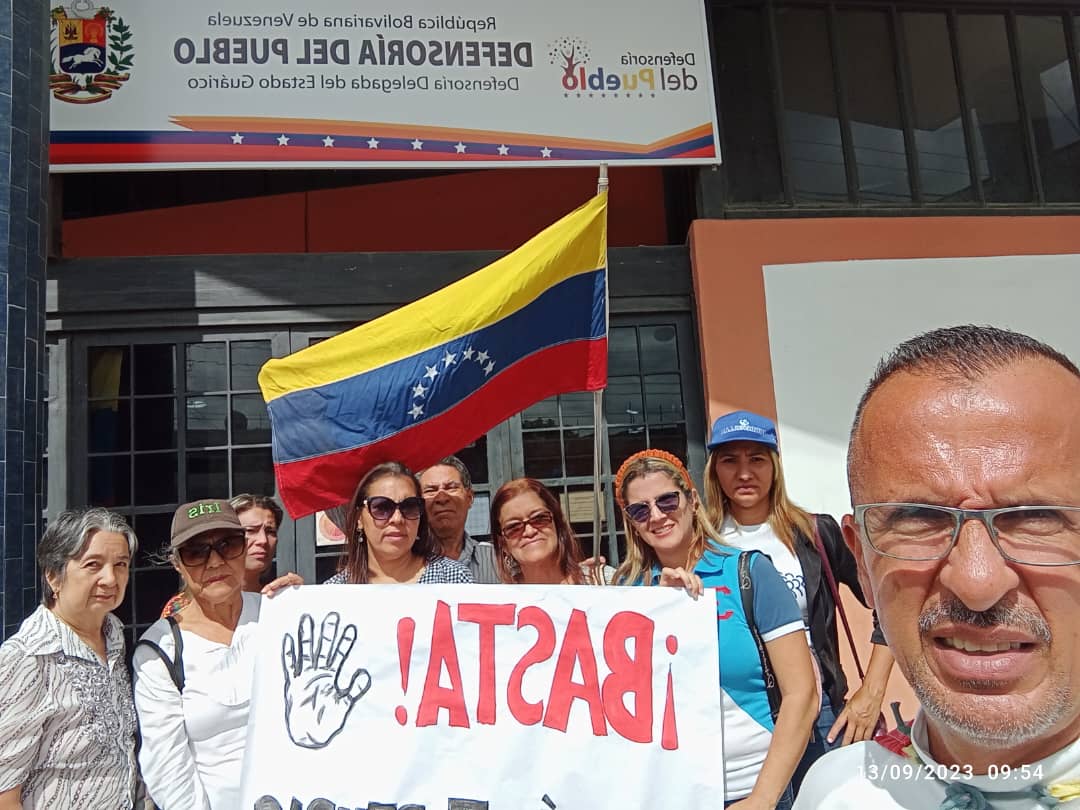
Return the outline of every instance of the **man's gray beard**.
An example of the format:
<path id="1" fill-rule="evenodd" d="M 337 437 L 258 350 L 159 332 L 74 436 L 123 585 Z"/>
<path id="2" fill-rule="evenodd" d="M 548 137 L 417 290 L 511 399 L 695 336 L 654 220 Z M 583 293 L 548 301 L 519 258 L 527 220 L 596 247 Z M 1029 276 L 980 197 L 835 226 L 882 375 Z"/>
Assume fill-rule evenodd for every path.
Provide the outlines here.
<path id="1" fill-rule="evenodd" d="M 942 696 L 943 686 L 936 692 L 931 685 L 935 680 L 925 660 L 920 658 L 913 664 L 911 676 L 912 688 L 927 714 L 950 730 L 971 742 L 988 747 L 1016 746 L 1030 742 L 1044 736 L 1056 725 L 1073 711 L 1074 694 L 1063 673 L 1053 671 L 1048 675 L 1050 690 L 1037 706 L 1023 706 L 1012 712 L 1002 712 L 993 705 L 993 697 L 987 696 L 988 706 L 982 708 L 980 690 L 991 692 L 1000 686 L 996 682 L 975 680 L 961 682 L 961 687 L 969 692 L 948 696 Z M 1049 625 L 1034 611 L 1011 604 L 999 603 L 985 611 L 973 612 L 956 599 L 950 599 L 921 614 L 919 618 L 919 629 L 924 634 L 943 621 L 986 629 L 1001 626 L 1023 629 L 1040 642 L 1048 644 L 1052 641 Z"/>
<path id="2" fill-rule="evenodd" d="M 913 690 L 926 714 L 954 733 L 982 747 L 1010 747 L 1025 744 L 1045 736 L 1072 711 L 1074 697 L 1071 689 L 1061 681 L 1052 684 L 1050 691 L 1043 696 L 1038 706 L 1025 705 L 1012 712 L 1003 712 L 995 706 L 979 707 L 981 700 L 978 694 L 967 693 L 942 697 L 940 685 L 936 691 L 930 685 L 934 679 L 925 660 L 919 659 L 913 667 L 911 681 Z M 961 684 L 962 688 L 975 692 L 996 687 L 995 682 L 967 681 Z"/>

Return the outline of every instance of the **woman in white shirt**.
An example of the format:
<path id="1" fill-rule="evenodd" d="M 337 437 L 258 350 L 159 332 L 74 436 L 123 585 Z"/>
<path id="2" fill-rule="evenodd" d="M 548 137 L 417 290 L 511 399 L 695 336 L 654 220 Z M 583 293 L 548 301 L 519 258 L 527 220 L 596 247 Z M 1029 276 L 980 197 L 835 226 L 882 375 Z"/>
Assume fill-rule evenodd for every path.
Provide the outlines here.
<path id="1" fill-rule="evenodd" d="M 134 806 L 138 784 L 135 757 L 135 714 L 131 699 L 121 622 L 111 613 L 124 599 L 131 560 L 137 547 L 135 535 L 122 517 L 100 508 L 67 511 L 53 519 L 38 546 L 37 555 L 43 575 L 43 603 L 0 648 L 0 807 L 4 810 L 51 810 L 55 808 L 92 808 L 103 810 L 128 810 Z"/>
<path id="2" fill-rule="evenodd" d="M 173 516 L 169 558 L 181 575 L 189 601 L 181 611 L 152 625 L 141 638 L 133 656 L 135 701 L 142 737 L 139 761 L 150 795 L 161 810 L 229 810 L 239 806 L 240 773 L 244 750 L 254 662 L 252 642 L 259 612 L 260 594 L 243 593 L 246 541 L 243 527 L 229 501 L 209 499 L 182 505 Z M 303 584 L 299 576 L 290 573 L 269 584 L 263 594 L 284 586 Z"/>
<path id="3" fill-rule="evenodd" d="M 823 567 L 827 563 L 838 583 L 845 583 L 864 605 L 865 600 L 858 582 L 855 560 L 842 538 L 839 526 L 831 516 L 810 514 L 790 501 L 786 493 L 775 425 L 769 418 L 743 410 L 721 416 L 713 425 L 706 468 L 707 514 L 727 544 L 738 548 L 758 550 L 768 555 L 799 605 L 822 683 L 822 704 L 807 750 L 792 780 L 796 791 L 808 767 L 829 748 L 872 737 L 894 659 L 877 627 L 872 636 L 873 650 L 863 683 L 847 700 L 847 682 L 840 664 L 835 602 Z M 826 555 L 822 559 L 815 533 Z"/>

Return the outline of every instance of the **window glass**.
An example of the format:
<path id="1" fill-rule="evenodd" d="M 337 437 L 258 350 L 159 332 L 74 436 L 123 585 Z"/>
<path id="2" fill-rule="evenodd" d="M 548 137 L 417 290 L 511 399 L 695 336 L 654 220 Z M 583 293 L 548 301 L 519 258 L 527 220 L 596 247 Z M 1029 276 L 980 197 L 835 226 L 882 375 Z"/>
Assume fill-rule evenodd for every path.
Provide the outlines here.
<path id="1" fill-rule="evenodd" d="M 228 429 L 227 420 L 228 398 L 224 395 L 201 395 L 186 398 L 186 442 L 188 447 L 222 446 L 228 442 Z"/>
<path id="2" fill-rule="evenodd" d="M 1033 198 L 1033 191 L 1025 153 L 1025 139 L 1020 118 L 1005 25 L 1005 16 L 1000 14 L 963 14 L 958 17 L 958 34 L 964 87 L 973 129 L 979 132 L 978 148 L 980 160 L 985 162 L 986 176 L 981 185 L 987 202 L 1030 202 Z"/>
<path id="3" fill-rule="evenodd" d="M 1045 200 L 1049 202 L 1064 202 L 1077 199 L 1080 182 L 1080 132 L 1073 81 L 1065 45 L 1064 20 L 1059 16 L 1018 15 L 1016 19 L 1021 79 L 1024 97 L 1031 120 Z"/>
<path id="4" fill-rule="evenodd" d="M 186 344 L 186 388 L 188 392 L 224 391 L 227 387 L 226 344 L 222 342 Z"/>
<path id="5" fill-rule="evenodd" d="M 131 399 L 113 399 L 111 400 L 92 400 L 87 403 L 88 416 L 87 423 L 87 445 L 90 452 L 116 452 L 125 451 L 130 448 L 131 418 L 130 412 Z"/>
<path id="6" fill-rule="evenodd" d="M 134 427 L 135 443 L 134 450 L 154 450 L 175 448 L 177 444 L 177 429 L 174 397 L 154 397 L 134 399 L 135 420 Z"/>
<path id="7" fill-rule="evenodd" d="M 909 203 L 912 199 L 908 170 L 891 29 L 887 11 L 847 10 L 838 13 L 840 48 L 848 114 L 858 173 L 858 194 L 861 201 L 889 203 Z"/>
<path id="8" fill-rule="evenodd" d="M 923 199 L 927 202 L 963 202 L 975 199 L 971 181 L 968 156 L 961 116 L 946 15 L 942 13 L 903 13 L 901 19 L 912 103 L 912 125 L 919 169 L 919 180 Z"/>
<path id="9" fill-rule="evenodd" d="M 172 504 L 179 503 L 177 467 L 178 455 L 174 453 L 163 453 L 139 454 L 134 456 L 135 475 L 135 504 L 140 506 L 145 505 Z"/>
<path id="10" fill-rule="evenodd" d="M 771 46 L 765 9 L 761 6 L 749 7 L 715 4 L 713 8 L 712 20 L 717 88 L 717 105 L 720 112 L 723 135 L 723 167 L 726 174 L 728 199 L 733 202 L 781 202 L 785 200 L 771 82 Z"/>
<path id="11" fill-rule="evenodd" d="M 794 196 L 797 202 L 846 202 L 848 198 L 840 125 L 836 105 L 832 60 L 825 10 L 816 8 L 782 7 L 776 10 L 777 35 L 780 51 L 786 145 Z"/>
<path id="12" fill-rule="evenodd" d="M 263 365 L 271 357 L 271 345 L 269 340 L 259 340 L 257 341 L 234 341 L 230 343 L 231 386 L 233 391 L 242 390 L 258 390 L 257 375 Z"/>
<path id="13" fill-rule="evenodd" d="M 175 391 L 174 348 L 172 344 L 143 344 L 134 346 L 135 361 L 134 372 L 136 395 L 169 394 Z"/>

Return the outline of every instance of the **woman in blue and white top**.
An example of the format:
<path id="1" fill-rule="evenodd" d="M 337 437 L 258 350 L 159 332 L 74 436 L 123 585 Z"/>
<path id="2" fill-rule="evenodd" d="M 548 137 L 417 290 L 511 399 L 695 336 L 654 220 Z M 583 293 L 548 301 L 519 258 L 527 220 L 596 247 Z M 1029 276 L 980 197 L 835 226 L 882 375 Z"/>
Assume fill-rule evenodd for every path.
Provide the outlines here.
<path id="1" fill-rule="evenodd" d="M 814 515 L 795 505 L 787 495 L 775 424 L 769 418 L 747 411 L 734 411 L 715 420 L 708 447 L 705 488 L 709 518 L 727 544 L 742 549 L 754 549 L 767 554 L 787 584 L 799 607 L 822 682 L 821 708 L 805 755 L 796 772 L 794 786 L 796 793 L 807 770 L 829 748 L 872 738 L 894 660 L 876 623 L 871 639 L 872 652 L 863 682 L 849 699 L 848 685 L 840 660 L 835 601 L 824 569 L 827 564 L 837 583 L 844 583 L 861 603 L 866 604 L 858 579 L 856 561 L 843 540 L 839 526 L 830 515 Z M 824 555 L 819 552 L 815 529 Z"/>
<path id="2" fill-rule="evenodd" d="M 412 583 L 472 583 L 471 571 L 464 565 L 437 553 L 434 540 L 428 529 L 426 513 L 419 483 L 411 470 L 397 462 L 386 462 L 371 469 L 360 481 L 350 503 L 345 526 L 347 541 L 338 572 L 323 584 Z"/>
<path id="3" fill-rule="evenodd" d="M 684 464 L 668 452 L 649 449 L 633 455 L 622 464 L 615 478 L 615 494 L 626 520 L 627 557 L 616 573 L 615 584 L 681 585 L 698 594 L 703 587 L 716 588 L 718 631 L 721 652 L 720 683 L 723 705 L 725 786 L 726 805 L 746 810 L 753 808 L 791 808 L 792 800 L 789 782 L 804 750 L 817 707 L 814 673 L 799 611 L 784 582 L 766 556 L 754 553 L 749 559 L 749 576 L 753 590 L 751 616 L 744 611 L 738 573 L 740 552 L 724 545 L 709 521 Z M 761 660 L 750 623 L 760 635 L 783 700 L 774 723 L 770 708 Z"/>

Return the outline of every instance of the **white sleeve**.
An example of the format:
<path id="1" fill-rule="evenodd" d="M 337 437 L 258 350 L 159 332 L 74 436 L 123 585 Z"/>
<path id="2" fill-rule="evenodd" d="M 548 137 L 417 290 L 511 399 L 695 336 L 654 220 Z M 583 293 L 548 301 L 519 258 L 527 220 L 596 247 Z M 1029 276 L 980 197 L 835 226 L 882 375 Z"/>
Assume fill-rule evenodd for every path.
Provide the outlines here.
<path id="1" fill-rule="evenodd" d="M 172 680 L 164 663 L 156 653 L 145 645 L 138 645 L 133 655 L 134 695 L 141 736 L 139 762 L 143 778 L 151 797 L 161 810 L 211 810 L 208 797 L 197 770 L 186 731 L 182 698 Z M 163 646 L 167 655 L 172 653 L 171 644 L 167 641 Z"/>

